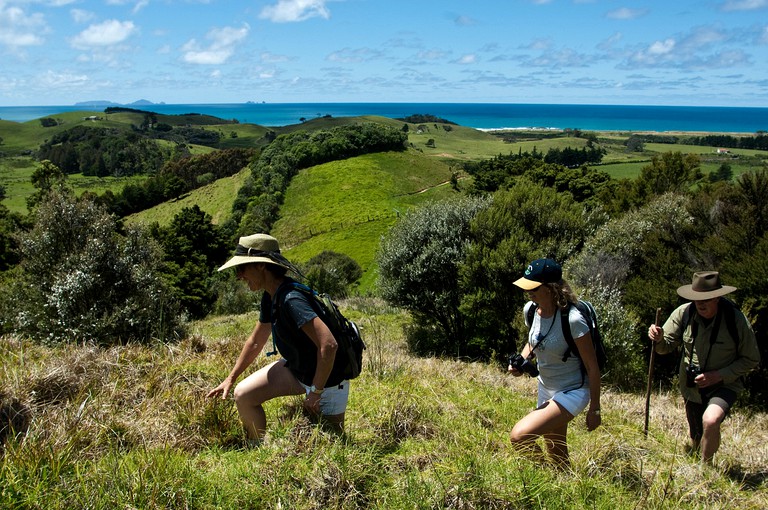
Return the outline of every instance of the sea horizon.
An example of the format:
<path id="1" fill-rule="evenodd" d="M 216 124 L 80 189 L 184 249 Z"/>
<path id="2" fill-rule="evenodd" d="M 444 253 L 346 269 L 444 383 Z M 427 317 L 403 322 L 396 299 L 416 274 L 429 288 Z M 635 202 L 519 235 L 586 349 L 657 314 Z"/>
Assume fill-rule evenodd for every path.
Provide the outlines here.
<path id="1" fill-rule="evenodd" d="M 463 126 L 483 130 L 518 129 L 577 129 L 595 131 L 711 132 L 716 133 L 754 133 L 768 131 L 768 108 L 762 107 L 630 105 L 491 103 L 381 103 L 369 102 L 347 103 L 271 103 L 263 102 L 229 103 L 171 104 L 162 103 L 120 104 L 105 102 L 89 102 L 69 105 L 15 106 L 0 106 L 0 120 L 24 122 L 72 111 L 103 112 L 108 107 L 121 107 L 172 115 L 192 113 L 209 115 L 223 119 L 271 127 L 278 127 L 295 124 L 317 117 L 349 117 L 373 115 L 397 119 L 417 114 L 429 114 Z"/>

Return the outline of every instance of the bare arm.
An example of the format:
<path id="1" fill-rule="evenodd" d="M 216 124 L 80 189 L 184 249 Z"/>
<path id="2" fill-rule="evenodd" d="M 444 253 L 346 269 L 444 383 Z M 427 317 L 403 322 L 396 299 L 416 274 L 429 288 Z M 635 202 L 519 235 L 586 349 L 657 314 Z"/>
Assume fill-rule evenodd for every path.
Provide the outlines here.
<path id="1" fill-rule="evenodd" d="M 575 340 L 576 345 L 582 361 L 586 370 L 589 382 L 590 394 L 590 403 L 586 418 L 587 427 L 590 432 L 600 426 L 601 422 L 600 410 L 601 376 L 590 333 L 587 334 Z"/>
<path id="2" fill-rule="evenodd" d="M 303 325 L 301 329 L 312 341 L 316 345 L 318 350 L 317 359 L 317 364 L 313 381 L 313 385 L 319 390 L 323 390 L 334 365 L 335 357 L 338 345 L 336 340 L 331 332 L 322 320 L 318 317 L 314 317 L 312 320 Z M 320 394 L 314 393 L 309 393 L 305 401 L 304 406 L 315 413 L 319 413 L 319 408 Z"/>
<path id="3" fill-rule="evenodd" d="M 237 379 L 248 366 L 250 366 L 264 347 L 271 333 L 271 324 L 259 322 L 244 344 L 240 354 L 236 362 L 229 375 L 215 388 L 208 393 L 207 397 L 213 397 L 219 395 L 225 400 L 229 392 Z"/>

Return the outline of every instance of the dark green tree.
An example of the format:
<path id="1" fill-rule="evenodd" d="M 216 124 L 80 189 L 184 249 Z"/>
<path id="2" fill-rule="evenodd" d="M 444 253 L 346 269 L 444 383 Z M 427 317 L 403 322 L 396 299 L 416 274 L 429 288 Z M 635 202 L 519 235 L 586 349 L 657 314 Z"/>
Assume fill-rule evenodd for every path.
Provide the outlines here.
<path id="1" fill-rule="evenodd" d="M 470 199 L 464 198 L 445 202 L 430 204 L 410 212 L 400 219 L 383 239 L 377 257 L 380 270 L 379 287 L 382 296 L 388 303 L 408 309 L 414 317 L 414 325 L 408 333 L 408 344 L 415 352 L 465 355 L 468 335 L 465 325 L 465 318 L 459 309 L 462 295 L 459 283 L 459 270 L 470 246 L 470 220 L 488 204 L 487 200 L 479 198 Z"/>
<path id="2" fill-rule="evenodd" d="M 362 269 L 356 261 L 347 255 L 333 251 L 327 250 L 311 258 L 303 267 L 303 271 L 307 279 L 307 284 L 319 292 L 327 293 L 335 298 L 342 298 L 347 297 L 353 284 L 361 278 L 363 273 Z"/>
<path id="3" fill-rule="evenodd" d="M 157 238 L 164 250 L 164 262 L 162 272 L 180 305 L 194 318 L 204 318 L 211 310 L 216 299 L 216 293 L 212 278 L 217 267 L 224 262 L 231 248 L 227 238 L 217 226 L 212 223 L 211 216 L 202 211 L 198 205 L 188 208 L 184 208 L 176 215 L 168 226 L 163 228 L 157 226 L 153 227 L 153 236 Z"/>
<path id="4" fill-rule="evenodd" d="M 521 328 L 520 317 L 525 298 L 524 293 L 512 285 L 532 259 L 551 257 L 563 264 L 579 251 L 585 240 L 603 219 L 599 216 L 591 216 L 568 193 L 558 193 L 551 189 L 522 179 L 508 190 L 495 193 L 491 205 L 477 214 L 471 224 L 472 243 L 460 271 L 462 291 L 462 310 L 473 334 L 471 355 L 488 359 L 515 351 Z"/>
<path id="5" fill-rule="evenodd" d="M 36 190 L 35 192 L 28 196 L 26 200 L 28 208 L 31 210 L 46 199 L 48 195 L 54 191 L 58 191 L 66 193 L 72 193 L 68 187 L 66 174 L 57 166 L 48 160 L 43 160 L 40 165 L 33 173 L 31 177 L 31 181 Z"/>

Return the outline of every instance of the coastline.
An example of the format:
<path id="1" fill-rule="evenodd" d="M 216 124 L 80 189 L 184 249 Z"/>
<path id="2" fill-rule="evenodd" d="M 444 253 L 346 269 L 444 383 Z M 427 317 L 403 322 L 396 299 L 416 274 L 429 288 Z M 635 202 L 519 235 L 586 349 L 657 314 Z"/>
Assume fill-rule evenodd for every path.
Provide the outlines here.
<path id="1" fill-rule="evenodd" d="M 369 115 L 401 120 L 414 115 L 428 115 L 479 130 L 545 130 L 550 131 L 572 129 L 595 132 L 658 133 L 726 133 L 740 136 L 768 131 L 768 108 L 746 107 L 693 107 L 616 105 L 511 104 L 465 103 L 239 103 L 235 104 L 139 104 L 123 106 L 134 110 L 151 112 L 161 115 L 180 115 L 193 113 L 267 127 L 282 127 L 322 117 L 359 117 Z M 61 106 L 0 107 L 0 119 L 21 122 L 73 112 L 103 112 L 104 108 L 82 105 Z"/>

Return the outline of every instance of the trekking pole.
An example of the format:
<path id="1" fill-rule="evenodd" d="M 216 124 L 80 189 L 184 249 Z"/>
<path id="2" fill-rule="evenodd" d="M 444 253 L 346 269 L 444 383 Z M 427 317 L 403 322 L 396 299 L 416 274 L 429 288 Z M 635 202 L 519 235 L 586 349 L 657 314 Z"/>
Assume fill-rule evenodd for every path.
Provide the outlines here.
<path id="1" fill-rule="evenodd" d="M 647 438 L 649 426 L 650 397 L 651 393 L 655 358 L 655 348 L 651 340 L 651 350 L 649 364 L 647 388 L 646 395 L 645 412 L 644 435 Z M 657 308 L 656 312 L 655 325 L 659 327 L 662 308 Z"/>

